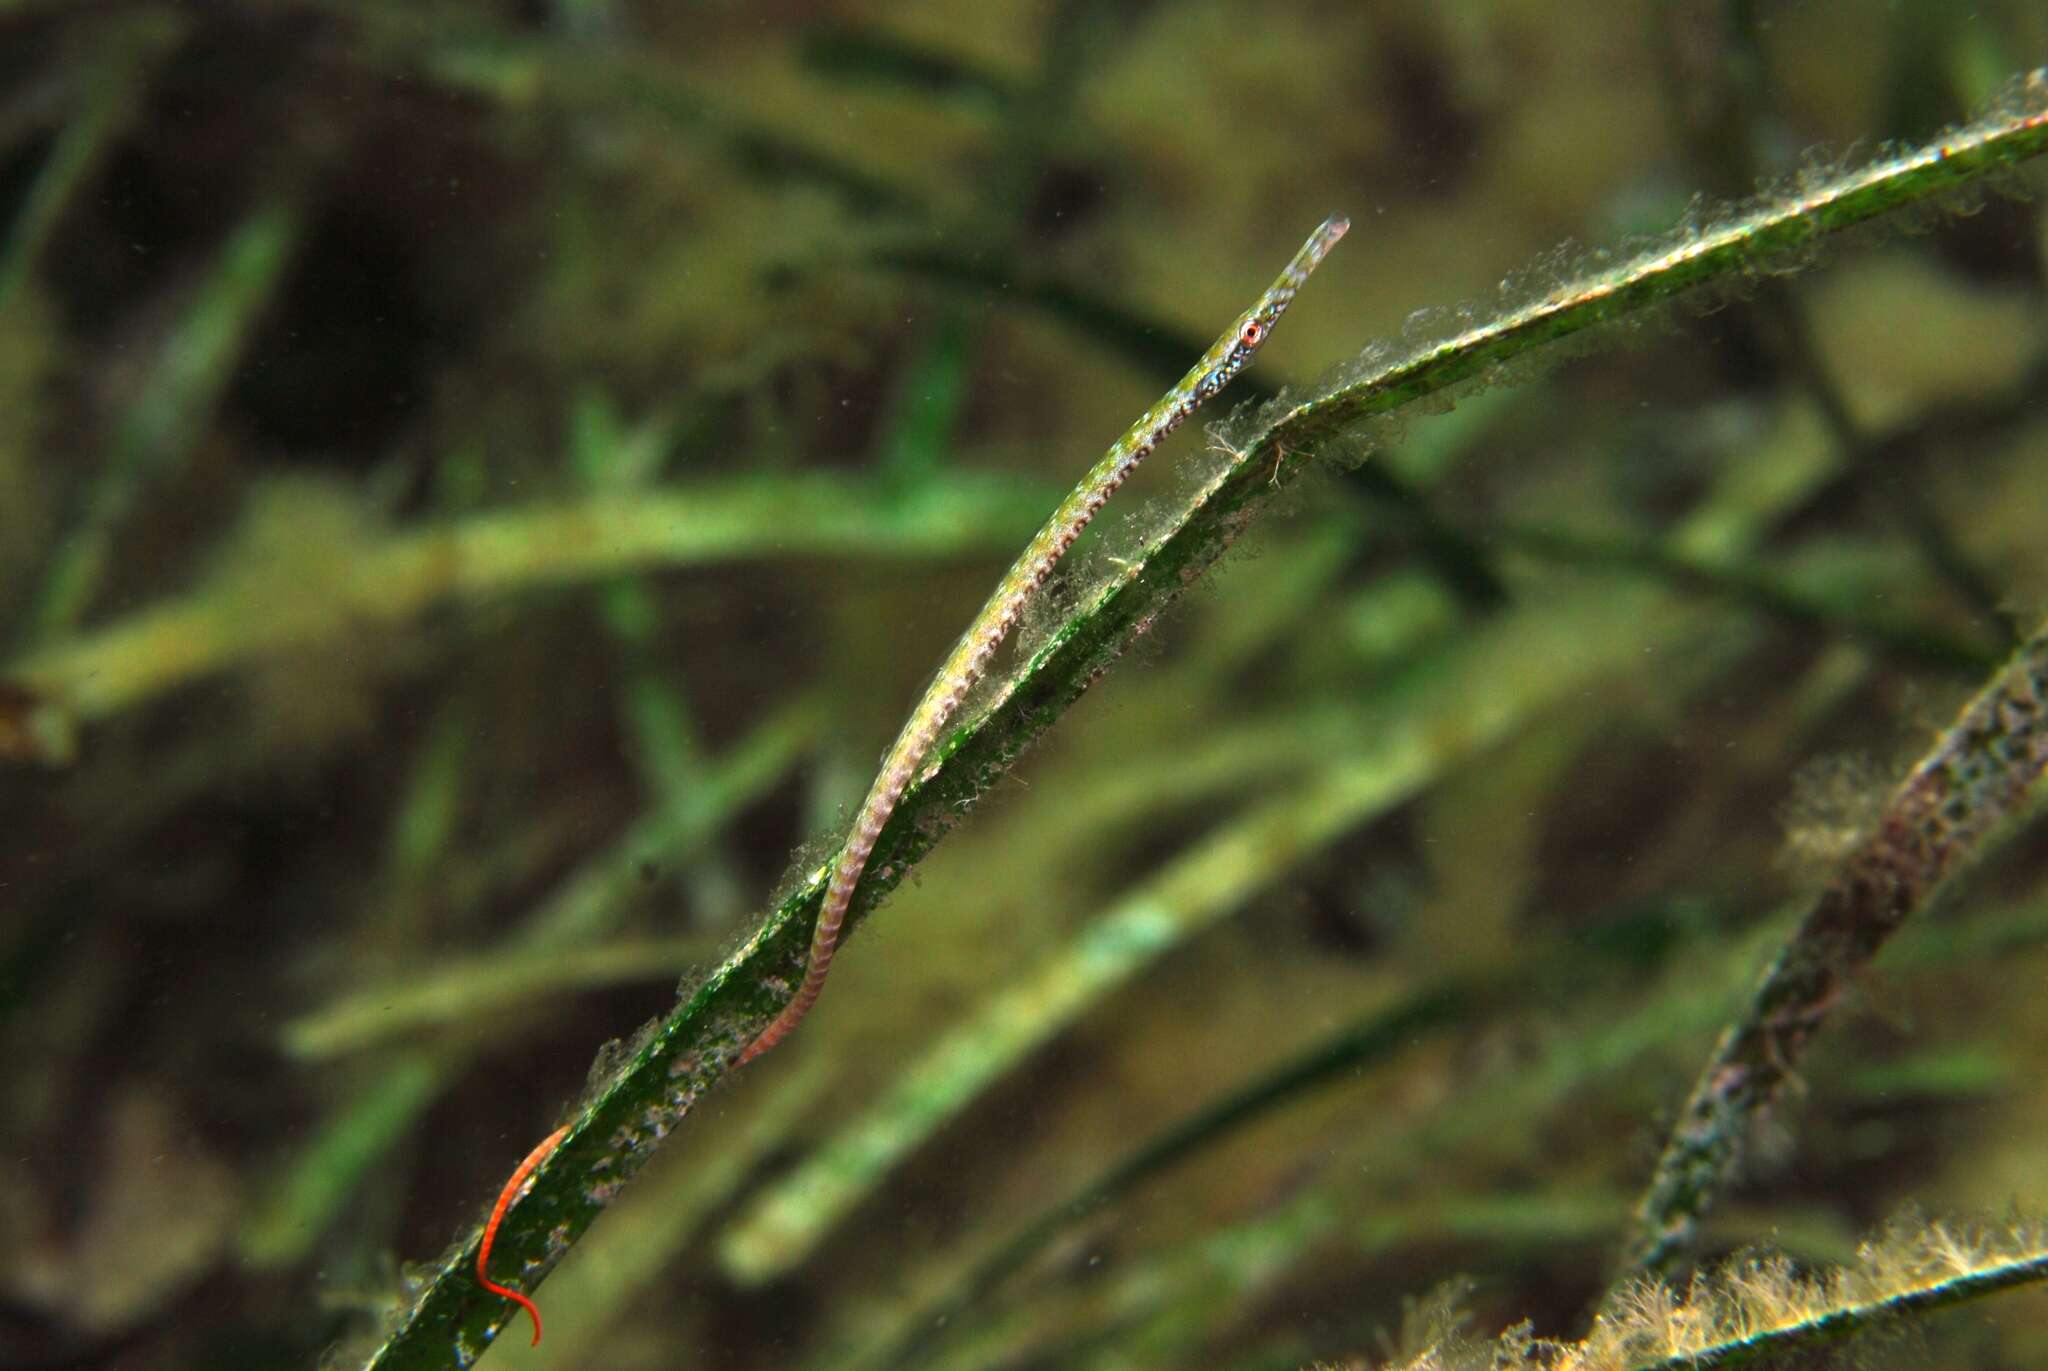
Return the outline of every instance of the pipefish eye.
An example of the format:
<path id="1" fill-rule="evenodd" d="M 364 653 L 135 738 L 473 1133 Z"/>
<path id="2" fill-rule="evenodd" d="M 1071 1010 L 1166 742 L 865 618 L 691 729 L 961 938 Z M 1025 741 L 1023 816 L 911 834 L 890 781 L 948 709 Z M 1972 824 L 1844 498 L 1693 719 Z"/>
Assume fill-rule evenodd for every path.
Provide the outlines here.
<path id="1" fill-rule="evenodd" d="M 1265 326 L 1255 318 L 1245 322 L 1239 334 L 1239 341 L 1241 345 L 1248 348 L 1257 346 L 1265 335 Z"/>

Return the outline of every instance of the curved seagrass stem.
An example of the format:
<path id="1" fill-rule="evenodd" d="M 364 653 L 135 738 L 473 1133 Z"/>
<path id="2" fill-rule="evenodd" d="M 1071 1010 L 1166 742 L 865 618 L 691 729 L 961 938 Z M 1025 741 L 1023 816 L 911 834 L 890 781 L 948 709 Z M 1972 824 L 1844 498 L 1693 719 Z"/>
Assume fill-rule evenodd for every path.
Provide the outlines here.
<path id="1" fill-rule="evenodd" d="M 1681 1290 L 1655 1278 L 1632 1282 L 1616 1290 L 1582 1341 L 1535 1339 L 1524 1324 L 1486 1343 L 1451 1329 L 1388 1371 L 1697 1371 L 1757 1364 L 1810 1365 L 1812 1354 L 1825 1347 L 1913 1317 L 2048 1279 L 2048 1227 L 2023 1218 L 2001 1224 L 1897 1221 L 1860 1246 L 1856 1262 L 1840 1269 L 1804 1269 L 1782 1255 L 1750 1255 L 1695 1278 Z"/>
<path id="2" fill-rule="evenodd" d="M 1970 1269 L 1885 1294 L 1836 1306 L 1761 1332 L 1725 1335 L 1696 1351 L 1683 1351 L 1643 1366 L 1638 1371 L 1719 1371 L 1723 1368 L 1760 1363 L 1823 1347 L 1908 1317 L 1928 1313 L 2048 1279 L 2048 1252 L 2042 1252 L 2037 1244 L 2031 1254 L 1984 1262 Z"/>
<path id="3" fill-rule="evenodd" d="M 1661 1271 L 1682 1257 L 1696 1237 L 1698 1223 L 1738 1162 L 1744 1133 L 1790 1080 L 1807 1044 L 1853 977 L 1916 910 L 1922 908 L 1998 823 L 2016 812 L 2048 764 L 2048 624 L 2044 624 L 1975 698 L 1902 782 L 1867 835 L 1841 864 L 1701 1072 L 1642 1201 L 1627 1263 L 1638 1271 Z"/>
<path id="4" fill-rule="evenodd" d="M 366 622 L 399 623 L 444 603 L 599 579 L 634 570 L 791 556 L 926 558 L 1011 546 L 1031 528 L 1048 494 L 1044 484 L 969 476 L 936 477 L 911 495 L 881 482 L 813 473 L 704 482 L 503 509 L 378 537 L 345 549 L 346 583 L 309 586 L 256 574 L 220 576 L 93 631 L 56 641 L 6 665 L 0 687 L 59 713 L 68 728 L 104 719 L 207 676 L 263 657 L 332 641 Z"/>
<path id="5" fill-rule="evenodd" d="M 1269 408 L 1242 425 L 1229 458 L 1167 518 L 1158 535 L 1089 589 L 982 712 L 940 742 L 877 839 L 867 873 L 846 914 L 851 928 L 1148 626 L 1216 561 L 1272 497 L 1318 455 L 1326 441 L 1363 421 L 1484 375 L 1545 345 L 1739 273 L 1777 264 L 1823 237 L 2048 151 L 2048 73 L 2025 82 L 1991 114 L 1947 138 L 1767 203 L 1710 232 L 1693 231 L 1676 242 L 1387 362 L 1374 361 L 1305 399 Z M 519 1275 L 528 1292 L 605 1207 L 687 1109 L 717 1081 L 781 1008 L 802 968 L 829 871 L 821 867 L 775 904 L 760 928 L 599 1081 L 564 1141 L 500 1229 L 493 1266 Z M 505 1318 L 506 1305 L 474 1285 L 475 1234 L 453 1247 L 370 1361 L 382 1371 L 465 1365 L 480 1354 Z"/>

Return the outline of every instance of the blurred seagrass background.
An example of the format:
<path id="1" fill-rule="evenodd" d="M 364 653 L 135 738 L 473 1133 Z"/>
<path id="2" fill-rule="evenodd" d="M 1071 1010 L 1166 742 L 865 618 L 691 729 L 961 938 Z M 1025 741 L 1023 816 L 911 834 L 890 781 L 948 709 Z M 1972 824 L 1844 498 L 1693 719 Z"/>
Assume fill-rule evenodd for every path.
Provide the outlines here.
<path id="1" fill-rule="evenodd" d="M 1630 241 L 1950 125 L 2048 54 L 2048 12 L 2033 0 L 1851 2 L 748 4 L 0 1 L 0 1234 L 0 1365 L 297 1368 L 357 1354 L 615 1048 L 752 928 L 787 872 L 819 861 L 940 655 L 1065 488 L 1334 211 L 1354 227 L 1229 399 L 1250 400 L 1357 358 L 1371 341 L 1541 292 Z M 2039 169 L 1575 350 L 1576 358 L 1394 430 L 1354 470 L 1315 473 L 1068 715 L 853 943 L 804 1031 L 706 1101 L 541 1290 L 548 1339 L 503 1338 L 494 1366 L 1276 1368 L 1375 1349 L 1430 1286 L 1466 1275 L 1473 1325 L 1574 1333 L 1608 1281 L 1672 1115 L 1792 919 L 1928 740 L 2048 611 L 2048 177 Z M 2048 1208 L 2048 835 L 2021 824 L 1850 990 L 1704 1230 L 1709 1253 L 1768 1239 L 1800 1260 L 1839 1260 L 1902 1203 L 1983 1213 Z M 1935 1365 L 2019 1368 L 2048 1360 L 2048 1312 L 2034 1293 L 1927 1324 Z M 1099 565 L 1141 544 L 1200 432 L 1156 457 L 1083 545 Z"/>

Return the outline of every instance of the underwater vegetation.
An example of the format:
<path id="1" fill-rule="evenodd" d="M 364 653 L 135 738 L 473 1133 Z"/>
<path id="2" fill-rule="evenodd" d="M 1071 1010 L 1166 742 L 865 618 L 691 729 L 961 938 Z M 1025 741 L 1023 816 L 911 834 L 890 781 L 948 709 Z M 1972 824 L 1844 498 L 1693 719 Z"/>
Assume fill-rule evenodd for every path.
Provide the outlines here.
<path id="1" fill-rule="evenodd" d="M 2048 19 L 2032 4 L 1303 5 L 655 6 L 616 1 L 53 5 L 0 3 L 0 490 L 4 1129 L 0 1359 L 25 1366 L 567 1366 L 1223 1368 L 2035 1364 L 2048 1348 L 2042 773 L 2048 766 Z"/>

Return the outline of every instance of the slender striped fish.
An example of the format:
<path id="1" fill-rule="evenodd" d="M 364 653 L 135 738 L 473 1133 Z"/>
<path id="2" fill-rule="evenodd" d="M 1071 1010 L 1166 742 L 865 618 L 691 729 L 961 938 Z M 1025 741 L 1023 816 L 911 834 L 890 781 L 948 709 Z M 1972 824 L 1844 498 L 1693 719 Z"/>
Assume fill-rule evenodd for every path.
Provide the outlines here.
<path id="1" fill-rule="evenodd" d="M 798 1025 L 818 999 L 835 954 L 850 902 L 883 827 L 970 690 L 981 679 L 997 649 L 1016 626 L 1026 604 L 1105 503 L 1161 441 L 1245 368 L 1317 265 L 1349 228 L 1347 218 L 1331 217 L 1316 230 L 1260 299 L 1234 322 L 1190 370 L 1107 451 L 1024 550 L 948 656 L 887 755 L 836 862 L 813 934 L 805 977 L 795 997 L 737 1059 L 742 1066 L 776 1045 Z M 565 1127 L 552 1134 L 522 1162 L 500 1194 L 478 1251 L 477 1274 L 483 1288 L 520 1304 L 533 1319 L 535 1344 L 540 1340 L 540 1314 L 530 1298 L 490 1280 L 487 1267 L 499 1225 L 523 1185 L 568 1133 Z"/>
<path id="2" fill-rule="evenodd" d="M 1125 432 L 1066 498 L 1006 574 L 942 666 L 886 756 L 838 858 L 814 930 L 805 977 L 799 991 L 737 1061 L 742 1066 L 778 1044 L 801 1022 L 818 998 L 836 952 L 847 910 L 880 833 L 940 736 L 1019 619 L 1028 600 L 1114 492 L 1165 437 L 1231 381 L 1248 364 L 1312 272 L 1349 227 L 1348 219 L 1332 216 L 1315 231 L 1264 294 L 1224 332 L 1183 378 Z"/>

